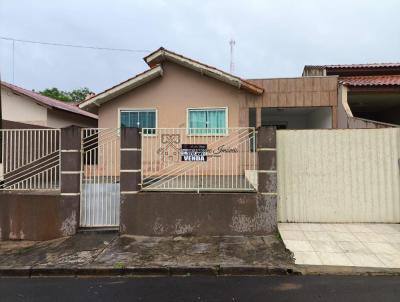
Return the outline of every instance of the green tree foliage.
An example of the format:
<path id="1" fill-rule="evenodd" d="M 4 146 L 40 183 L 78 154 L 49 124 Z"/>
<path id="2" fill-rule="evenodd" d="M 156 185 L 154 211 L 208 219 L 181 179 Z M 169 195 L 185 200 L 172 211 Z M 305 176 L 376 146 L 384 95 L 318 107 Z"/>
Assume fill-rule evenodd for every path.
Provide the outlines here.
<path id="1" fill-rule="evenodd" d="M 71 90 L 73 91 L 63 91 L 54 87 L 52 88 L 48 88 L 40 92 L 39 93 L 45 96 L 66 102 L 72 102 L 76 103 L 85 100 L 88 95 L 93 94 L 87 87 Z"/>

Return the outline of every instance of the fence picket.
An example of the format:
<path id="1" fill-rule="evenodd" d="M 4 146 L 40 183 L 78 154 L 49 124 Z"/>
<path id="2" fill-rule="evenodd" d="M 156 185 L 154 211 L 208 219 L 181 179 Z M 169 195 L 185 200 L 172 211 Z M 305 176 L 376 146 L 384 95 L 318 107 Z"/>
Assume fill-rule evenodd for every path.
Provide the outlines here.
<path id="1" fill-rule="evenodd" d="M 256 184 L 247 175 L 254 175 L 257 168 L 257 156 L 253 145 L 255 140 L 255 128 L 208 128 L 204 129 L 168 128 L 160 128 L 154 129 L 142 128 L 142 190 L 151 191 L 256 191 Z M 181 160 L 182 144 L 207 144 L 207 159 L 203 161 L 185 161 Z"/>
<path id="2" fill-rule="evenodd" d="M 60 129 L 0 129 L 1 139 L 1 150 L 0 181 L 0 190 L 59 190 L 60 188 L 60 135 Z M 53 141 L 54 136 L 54 148 L 52 147 Z"/>

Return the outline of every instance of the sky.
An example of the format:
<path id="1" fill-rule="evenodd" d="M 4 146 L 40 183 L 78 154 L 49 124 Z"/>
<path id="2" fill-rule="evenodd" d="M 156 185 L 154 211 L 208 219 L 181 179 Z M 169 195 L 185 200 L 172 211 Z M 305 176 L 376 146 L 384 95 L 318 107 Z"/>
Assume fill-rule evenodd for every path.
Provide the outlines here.
<path id="1" fill-rule="evenodd" d="M 7 40 L 0 40 L 0 63 L 1 79 L 25 88 L 38 91 L 51 87 L 67 90 L 83 87 L 99 92 L 144 71 L 147 67 L 143 60 L 144 56 L 162 46 L 176 52 L 229 72 L 230 58 L 229 40 L 233 38 L 236 42 L 234 53 L 235 74 L 243 78 L 300 77 L 305 64 L 339 64 L 385 62 L 400 62 L 400 0 L 301 0 L 294 1 L 278 0 L 201 0 L 197 1 L 183 0 L 107 0 L 0 0 L 0 36 L 35 41 L 139 50 L 141 52 L 122 52 L 42 45 L 18 42 L 13 43 Z"/>

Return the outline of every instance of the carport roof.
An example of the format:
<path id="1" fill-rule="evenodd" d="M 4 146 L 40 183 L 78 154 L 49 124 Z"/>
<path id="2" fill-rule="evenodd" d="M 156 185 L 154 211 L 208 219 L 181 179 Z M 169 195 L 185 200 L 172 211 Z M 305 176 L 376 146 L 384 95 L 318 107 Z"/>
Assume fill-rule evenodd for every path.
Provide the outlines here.
<path id="1" fill-rule="evenodd" d="M 348 86 L 359 87 L 364 86 L 362 87 L 369 86 L 400 86 L 400 75 L 378 75 L 376 76 L 361 76 L 341 77 L 339 81 L 339 82 L 344 85 Z"/>

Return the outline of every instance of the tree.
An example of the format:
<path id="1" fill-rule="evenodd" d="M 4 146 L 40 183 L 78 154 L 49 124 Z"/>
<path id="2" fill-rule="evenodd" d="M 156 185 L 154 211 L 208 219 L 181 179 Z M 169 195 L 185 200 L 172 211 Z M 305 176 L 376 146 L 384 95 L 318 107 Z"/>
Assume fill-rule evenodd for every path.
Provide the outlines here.
<path id="1" fill-rule="evenodd" d="M 72 101 L 70 96 L 69 96 L 67 92 L 59 90 L 56 88 L 48 88 L 40 92 L 39 93 L 45 96 L 62 101 L 66 102 L 70 102 Z"/>
<path id="2" fill-rule="evenodd" d="M 58 88 L 52 87 L 54 88 L 48 88 L 40 92 L 39 93 L 45 96 L 62 101 L 67 102 L 72 102 L 76 103 L 85 100 L 87 96 L 88 96 L 94 93 L 92 92 L 91 92 L 89 88 L 85 87 L 83 88 L 75 89 L 69 92 L 60 90 Z"/>
<path id="3" fill-rule="evenodd" d="M 90 88 L 84 87 L 83 88 L 75 89 L 68 93 L 73 102 L 80 102 L 86 99 L 87 97 L 88 96 L 93 94 L 93 92 L 88 89 Z"/>

